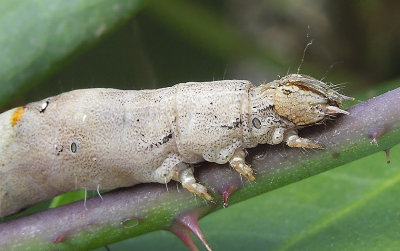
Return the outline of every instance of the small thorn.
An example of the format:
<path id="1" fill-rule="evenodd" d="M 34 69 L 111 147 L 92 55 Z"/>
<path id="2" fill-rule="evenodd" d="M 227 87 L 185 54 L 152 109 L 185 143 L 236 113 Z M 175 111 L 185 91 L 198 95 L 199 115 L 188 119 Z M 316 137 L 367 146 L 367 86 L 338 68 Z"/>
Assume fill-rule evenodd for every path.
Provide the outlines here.
<path id="1" fill-rule="evenodd" d="M 373 128 L 369 131 L 368 135 L 371 140 L 370 144 L 378 146 L 378 144 L 377 139 L 384 134 L 386 130 L 385 129 L 384 127 L 379 127 L 377 128 Z"/>
<path id="2" fill-rule="evenodd" d="M 209 245 L 203 235 L 198 224 L 198 217 L 195 213 L 191 212 L 183 214 L 182 214 L 175 220 L 178 222 L 182 225 L 188 229 L 201 241 L 208 251 L 212 251 L 211 247 Z"/>
<path id="3" fill-rule="evenodd" d="M 191 237 L 189 230 L 181 225 L 182 224 L 177 224 L 175 223 L 167 229 L 170 231 L 178 237 L 191 251 L 198 251 L 198 249 Z"/>
<path id="4" fill-rule="evenodd" d="M 63 235 L 59 235 L 59 237 L 58 235 L 54 241 L 54 243 L 60 243 L 64 241 L 65 241 L 66 237 L 66 236 Z"/>
<path id="5" fill-rule="evenodd" d="M 385 149 L 384 151 L 386 154 L 387 164 L 390 164 L 391 163 L 390 158 L 390 147 L 389 149 Z"/>
<path id="6" fill-rule="evenodd" d="M 224 186 L 222 190 L 223 202 L 223 207 L 226 208 L 228 207 L 228 202 L 227 202 L 229 197 L 232 192 L 232 190 L 230 186 Z"/>

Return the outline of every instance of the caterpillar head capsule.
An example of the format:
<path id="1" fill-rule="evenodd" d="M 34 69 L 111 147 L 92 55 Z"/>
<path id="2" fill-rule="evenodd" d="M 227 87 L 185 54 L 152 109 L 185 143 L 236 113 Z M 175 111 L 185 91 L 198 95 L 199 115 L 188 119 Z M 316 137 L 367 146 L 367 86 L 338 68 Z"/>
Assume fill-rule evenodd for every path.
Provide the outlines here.
<path id="1" fill-rule="evenodd" d="M 341 113 L 348 115 L 348 112 L 340 108 L 345 100 L 352 100 L 353 98 L 345 96 L 332 89 L 326 84 L 309 76 L 298 74 L 291 74 L 271 83 L 270 87 L 275 89 L 273 96 L 274 108 L 276 113 L 292 122 L 297 126 L 304 126 L 314 124 L 319 122 L 330 116 Z"/>

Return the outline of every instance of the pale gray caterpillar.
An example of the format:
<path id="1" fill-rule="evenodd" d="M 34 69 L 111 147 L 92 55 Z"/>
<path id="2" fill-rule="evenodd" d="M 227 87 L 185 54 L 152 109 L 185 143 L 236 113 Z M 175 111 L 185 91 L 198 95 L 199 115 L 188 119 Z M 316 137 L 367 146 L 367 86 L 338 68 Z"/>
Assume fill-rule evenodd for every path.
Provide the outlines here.
<path id="1" fill-rule="evenodd" d="M 48 199 L 65 192 L 82 188 L 94 190 L 99 187 L 103 189 L 111 189 L 149 182 L 168 183 L 171 179 L 178 181 L 188 190 L 207 199 L 212 200 L 205 187 L 195 181 L 191 164 L 206 160 L 222 164 L 227 162 L 240 173 L 249 179 L 254 180 L 252 169 L 245 162 L 245 148 L 251 148 L 259 144 L 277 144 L 283 142 L 292 147 L 321 148 L 318 144 L 297 135 L 297 129 L 307 125 L 314 124 L 334 114 L 347 112 L 338 108 L 347 97 L 338 93 L 322 82 L 305 75 L 292 74 L 270 83 L 254 87 L 249 81 L 235 80 L 178 84 L 172 87 L 155 90 L 129 91 L 110 89 L 85 89 L 68 92 L 4 112 L 0 116 L 0 216 L 6 216 L 35 203 Z"/>

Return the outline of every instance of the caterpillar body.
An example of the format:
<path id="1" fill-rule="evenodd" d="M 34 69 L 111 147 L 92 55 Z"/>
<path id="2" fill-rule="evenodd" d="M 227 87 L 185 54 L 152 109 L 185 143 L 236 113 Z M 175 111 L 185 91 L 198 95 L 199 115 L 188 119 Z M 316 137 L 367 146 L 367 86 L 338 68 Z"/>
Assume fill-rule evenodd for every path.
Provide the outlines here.
<path id="1" fill-rule="evenodd" d="M 292 147 L 320 148 L 318 144 L 297 135 L 297 128 L 317 123 L 334 114 L 347 112 L 339 108 L 347 97 L 338 93 L 322 82 L 306 75 L 292 74 L 269 83 L 254 87 L 249 81 L 235 80 L 178 84 L 172 87 L 154 90 L 128 91 L 112 89 L 85 89 L 68 92 L 4 112 L 0 116 L 0 217 L 7 216 L 28 206 L 68 191 L 84 188 L 89 190 L 102 189 L 111 189 L 149 182 L 168 183 L 171 179 L 178 181 L 188 190 L 211 201 L 207 188 L 195 181 L 192 164 L 206 160 L 222 164 L 229 162 L 232 167 L 250 180 L 254 180 L 252 169 L 245 162 L 245 149 L 261 144 L 277 144 L 283 142 Z"/>

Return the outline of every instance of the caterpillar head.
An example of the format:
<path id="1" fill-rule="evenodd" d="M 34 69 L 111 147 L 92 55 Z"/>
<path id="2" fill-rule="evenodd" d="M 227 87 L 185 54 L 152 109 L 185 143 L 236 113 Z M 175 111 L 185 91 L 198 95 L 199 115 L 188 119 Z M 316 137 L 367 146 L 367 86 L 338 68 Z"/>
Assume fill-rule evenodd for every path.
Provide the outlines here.
<path id="1" fill-rule="evenodd" d="M 270 88 L 274 88 L 273 97 L 274 109 L 276 113 L 292 122 L 297 126 L 304 126 L 314 124 L 319 122 L 330 116 L 341 113 L 348 115 L 347 111 L 340 109 L 344 101 L 353 99 L 353 98 L 345 96 L 332 89 L 326 84 L 309 76 L 298 74 L 290 74 L 276 81 L 272 82 Z"/>

